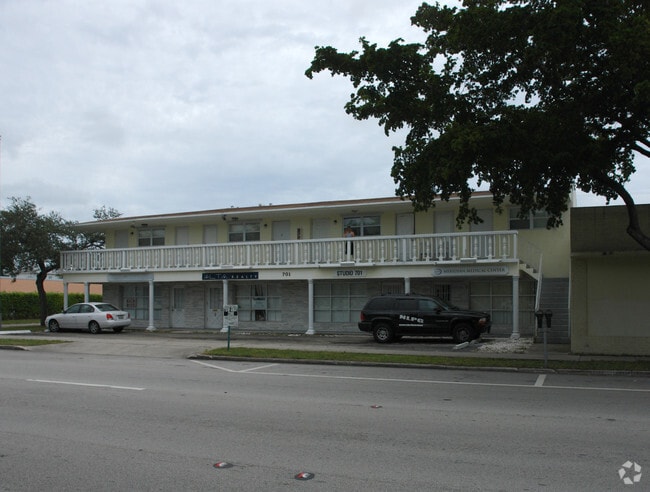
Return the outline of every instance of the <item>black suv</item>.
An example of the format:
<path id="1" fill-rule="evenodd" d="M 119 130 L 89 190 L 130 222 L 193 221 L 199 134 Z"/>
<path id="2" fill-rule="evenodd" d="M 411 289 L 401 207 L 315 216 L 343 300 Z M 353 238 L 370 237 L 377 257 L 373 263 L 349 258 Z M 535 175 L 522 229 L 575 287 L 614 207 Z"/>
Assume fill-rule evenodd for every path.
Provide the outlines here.
<path id="1" fill-rule="evenodd" d="M 380 343 L 388 343 L 403 336 L 429 336 L 440 337 L 451 336 L 456 343 L 463 343 L 479 337 L 481 333 L 490 332 L 491 322 L 490 315 L 486 313 L 460 309 L 440 299 L 409 294 L 395 295 L 391 294 L 371 298 L 362 309 L 358 326 L 361 331 L 372 333 L 376 341 Z"/>

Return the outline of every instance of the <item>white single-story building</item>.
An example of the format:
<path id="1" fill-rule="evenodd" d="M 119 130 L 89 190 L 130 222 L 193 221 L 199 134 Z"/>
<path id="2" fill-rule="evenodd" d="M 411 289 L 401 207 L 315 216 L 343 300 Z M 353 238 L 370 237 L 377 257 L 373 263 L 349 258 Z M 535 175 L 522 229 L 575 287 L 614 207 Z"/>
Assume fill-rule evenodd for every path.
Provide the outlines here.
<path id="1" fill-rule="evenodd" d="M 575 208 L 571 210 L 571 321 L 572 327 L 571 352 L 587 354 L 650 355 L 650 290 L 647 285 L 650 278 L 650 252 L 644 249 L 625 232 L 629 221 L 626 208 L 622 206 L 604 206 L 598 207 Z M 637 205 L 641 229 L 647 233 L 650 229 L 650 205 Z"/>

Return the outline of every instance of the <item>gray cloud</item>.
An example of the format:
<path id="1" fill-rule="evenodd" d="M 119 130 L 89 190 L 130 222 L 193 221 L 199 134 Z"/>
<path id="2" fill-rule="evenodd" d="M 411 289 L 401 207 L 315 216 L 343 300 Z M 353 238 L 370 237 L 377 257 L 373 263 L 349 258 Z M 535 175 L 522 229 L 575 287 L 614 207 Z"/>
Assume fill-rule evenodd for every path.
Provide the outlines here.
<path id="1" fill-rule="evenodd" d="M 356 122 L 342 110 L 352 88 L 347 80 L 322 74 L 309 81 L 304 75 L 317 45 L 332 45 L 342 50 L 357 49 L 360 35 L 382 45 L 398 37 L 420 41 L 422 32 L 410 26 L 410 19 L 422 0 L 331 0 L 326 2 L 238 0 L 176 2 L 137 0 L 102 2 L 0 0 L 0 62 L 4 76 L 0 78 L 1 198 L 4 206 L 10 196 L 30 197 L 39 208 L 58 211 L 71 220 L 91 220 L 93 209 L 105 205 L 129 215 L 137 215 L 272 203 L 391 196 L 396 188 L 390 176 L 392 145 L 399 143 L 399 137 L 387 138 L 373 121 Z M 641 182 L 637 190 L 649 189 Z"/>

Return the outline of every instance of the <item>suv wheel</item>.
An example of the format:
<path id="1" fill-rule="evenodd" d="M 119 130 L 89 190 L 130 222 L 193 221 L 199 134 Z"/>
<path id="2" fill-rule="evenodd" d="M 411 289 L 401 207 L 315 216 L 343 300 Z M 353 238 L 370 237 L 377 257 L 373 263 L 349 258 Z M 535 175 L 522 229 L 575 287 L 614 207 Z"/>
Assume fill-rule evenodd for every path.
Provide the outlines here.
<path id="1" fill-rule="evenodd" d="M 373 335 L 376 342 L 381 343 L 390 343 L 393 339 L 394 336 L 392 327 L 386 323 L 380 323 L 376 325 L 373 331 Z"/>
<path id="2" fill-rule="evenodd" d="M 453 335 L 454 341 L 458 344 L 471 341 L 472 337 L 472 331 L 471 326 L 465 323 L 459 323 L 454 327 L 453 331 Z"/>

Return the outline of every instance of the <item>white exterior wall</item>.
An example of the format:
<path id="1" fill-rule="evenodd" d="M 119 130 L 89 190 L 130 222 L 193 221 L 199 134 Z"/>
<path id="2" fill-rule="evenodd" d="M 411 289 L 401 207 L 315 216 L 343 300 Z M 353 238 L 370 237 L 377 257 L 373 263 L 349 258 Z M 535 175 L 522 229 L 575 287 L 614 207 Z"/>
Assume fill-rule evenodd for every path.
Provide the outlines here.
<path id="1" fill-rule="evenodd" d="M 120 286 L 135 282 L 145 286 L 152 279 L 156 297 L 161 306 L 155 325 L 160 328 L 204 329 L 206 325 L 207 290 L 210 284 L 202 279 L 202 273 L 209 271 L 259 272 L 259 279 L 254 282 L 281 285 L 282 321 L 240 322 L 240 329 L 306 333 L 308 326 L 308 280 L 312 278 L 317 288 L 319 282 L 358 282 L 363 284 L 367 297 L 381 293 L 387 285 L 409 285 L 412 292 L 435 294 L 435 285 L 449 286 L 450 301 L 462 307 L 472 307 L 471 280 L 478 280 L 499 286 L 511 287 L 514 276 L 533 282 L 512 258 L 505 262 L 495 257 L 491 262 L 503 270 L 496 276 L 449 273 L 441 275 L 434 273 L 434 263 L 383 263 L 343 265 L 324 265 L 314 268 L 293 265 L 255 265 L 225 269 L 207 270 L 203 267 L 192 269 L 188 263 L 179 269 L 162 271 L 135 268 L 115 271 L 64 271 L 65 281 L 99 283 L 103 285 L 106 298 L 120 306 L 127 300 L 119 298 Z M 136 218 L 123 218 L 105 223 L 88 223 L 89 228 L 105 227 L 107 249 L 114 247 L 116 233 L 128 234 L 130 251 L 142 251 L 137 247 L 139 227 L 165 228 L 165 247 L 173 247 L 178 227 L 188 227 L 189 245 L 202 245 L 204 240 L 204 225 L 216 225 L 218 244 L 228 245 L 229 227 L 234 221 L 260 223 L 260 242 L 272 241 L 272 225 L 274 221 L 288 221 L 290 239 L 300 248 L 313 237 L 312 223 L 315 219 L 326 225 L 330 237 L 338 240 L 342 237 L 343 221 L 346 217 L 380 215 L 382 236 L 394 236 L 399 215 L 412 213 L 415 235 L 430 235 L 434 233 L 435 213 L 456 212 L 457 201 L 443 202 L 426 212 L 413 213 L 409 202 L 392 199 L 325 203 L 308 207 L 304 205 L 221 210 L 208 213 L 182 214 Z M 569 277 L 569 240 L 567 230 L 552 231 L 537 229 L 517 231 L 519 236 L 543 250 L 545 257 L 543 265 L 545 275 Z M 355 316 L 345 323 L 314 322 L 314 332 L 341 332 L 358 333 Z M 183 287 L 185 304 L 182 322 L 172 316 L 173 287 Z M 491 220 L 495 231 L 509 231 L 508 211 L 506 207 L 503 214 L 494 214 Z M 483 194 L 472 200 L 478 209 L 491 208 L 491 196 Z M 234 303 L 237 286 L 247 282 L 242 280 L 229 280 L 230 303 Z M 347 277 L 338 275 L 339 270 L 359 272 L 359 276 Z M 132 326 L 146 328 L 148 320 L 136 319 Z M 436 271 L 447 271 L 464 268 L 457 263 Z M 532 330 L 527 321 L 519 328 L 524 335 Z M 468 224 L 453 233 L 466 233 L 471 230 Z M 510 323 L 499 332 L 504 335 L 513 328 Z M 505 304 L 513 305 L 512 298 Z"/>

